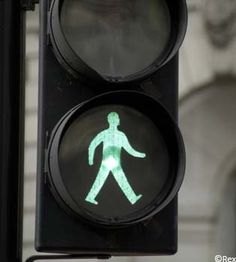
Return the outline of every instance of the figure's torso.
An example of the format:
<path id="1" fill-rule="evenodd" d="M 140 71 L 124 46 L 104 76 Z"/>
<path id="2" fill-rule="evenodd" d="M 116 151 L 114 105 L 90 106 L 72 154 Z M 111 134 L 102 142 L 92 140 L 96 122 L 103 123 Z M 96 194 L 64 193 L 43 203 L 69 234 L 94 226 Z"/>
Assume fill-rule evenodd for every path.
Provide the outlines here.
<path id="1" fill-rule="evenodd" d="M 104 140 L 103 138 L 103 163 L 107 165 L 106 162 L 109 158 L 110 162 L 114 161 L 118 164 L 116 165 L 120 165 L 121 159 L 121 150 L 123 146 L 124 136 L 125 135 L 121 132 L 117 130 L 113 130 L 107 129 L 109 130 L 104 131 L 103 136 Z"/>

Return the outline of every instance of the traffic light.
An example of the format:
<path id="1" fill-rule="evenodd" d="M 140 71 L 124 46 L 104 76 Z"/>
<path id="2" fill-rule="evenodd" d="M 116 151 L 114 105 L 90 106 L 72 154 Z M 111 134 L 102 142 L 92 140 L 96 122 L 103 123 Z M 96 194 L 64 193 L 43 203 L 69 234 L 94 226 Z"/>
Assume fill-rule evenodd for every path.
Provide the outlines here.
<path id="1" fill-rule="evenodd" d="M 38 151 L 36 239 L 37 251 L 73 254 L 145 255 L 174 254 L 177 250 L 177 193 L 183 180 L 185 163 L 184 145 L 177 125 L 178 103 L 178 50 L 184 38 L 187 22 L 187 13 L 185 0 L 102 0 L 46 0 L 40 2 L 41 21 L 40 46 L 39 134 Z"/>

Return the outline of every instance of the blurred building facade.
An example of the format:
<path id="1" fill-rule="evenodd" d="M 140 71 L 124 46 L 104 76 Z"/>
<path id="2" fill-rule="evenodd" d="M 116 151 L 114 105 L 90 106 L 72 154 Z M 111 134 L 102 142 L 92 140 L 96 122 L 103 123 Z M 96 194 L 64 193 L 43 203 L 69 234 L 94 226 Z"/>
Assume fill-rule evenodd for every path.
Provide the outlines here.
<path id="1" fill-rule="evenodd" d="M 189 0 L 189 25 L 186 39 L 180 53 L 180 124 L 186 145 L 187 157 L 187 167 L 185 180 L 179 195 L 179 253 L 172 257 L 130 258 L 114 258 L 113 261 L 149 261 L 178 262 L 197 261 L 206 262 L 214 261 L 215 255 L 219 254 L 236 257 L 236 102 L 236 2 L 231 0 Z M 24 258 L 36 253 L 33 248 L 34 231 L 36 173 L 37 121 L 38 77 L 38 11 L 27 14 L 27 52 L 26 99 L 25 168 L 24 226 Z"/>

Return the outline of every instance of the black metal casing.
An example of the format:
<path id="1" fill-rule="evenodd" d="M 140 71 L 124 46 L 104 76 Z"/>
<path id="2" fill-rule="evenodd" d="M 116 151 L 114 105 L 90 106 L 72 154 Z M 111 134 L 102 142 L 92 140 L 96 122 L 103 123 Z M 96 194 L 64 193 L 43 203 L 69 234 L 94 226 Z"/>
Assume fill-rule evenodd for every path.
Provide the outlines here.
<path id="1" fill-rule="evenodd" d="M 41 7 L 40 58 L 40 73 L 39 77 L 40 81 L 39 94 L 39 116 L 37 188 L 36 246 L 37 251 L 74 254 L 98 254 L 121 255 L 161 255 L 174 254 L 177 250 L 177 227 L 178 223 L 177 216 L 177 196 L 163 209 L 155 215 L 139 223 L 122 228 L 108 228 L 96 227 L 68 214 L 63 209 L 56 201 L 50 189 L 51 186 L 47 166 L 47 153 L 50 137 L 55 126 L 62 117 L 75 106 L 92 98 L 97 95 L 107 92 L 121 90 L 134 90 L 151 96 L 162 104 L 177 123 L 178 117 L 178 53 L 154 74 L 137 82 L 130 82 L 119 84 L 103 84 L 101 80 L 95 84 L 91 84 L 84 79 L 76 79 L 62 67 L 55 56 L 49 36 L 48 15 L 51 3 L 47 0 L 40 3 Z"/>

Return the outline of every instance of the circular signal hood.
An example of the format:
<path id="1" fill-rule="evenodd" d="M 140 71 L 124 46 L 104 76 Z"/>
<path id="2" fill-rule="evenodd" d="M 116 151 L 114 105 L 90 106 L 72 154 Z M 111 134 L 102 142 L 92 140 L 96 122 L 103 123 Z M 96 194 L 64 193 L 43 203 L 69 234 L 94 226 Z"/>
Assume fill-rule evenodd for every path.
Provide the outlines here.
<path id="1" fill-rule="evenodd" d="M 139 80 L 144 78 L 153 73 L 172 58 L 178 50 L 183 40 L 186 31 L 187 23 L 187 12 L 185 0 L 171 1 L 173 0 L 151 0 L 147 1 L 139 0 L 105 0 L 101 1 L 91 0 L 53 0 L 50 11 L 49 28 L 50 36 L 54 51 L 60 63 L 71 73 L 76 77 L 82 76 L 88 78 L 99 81 L 105 80 L 109 82 L 125 82 Z"/>
<path id="2" fill-rule="evenodd" d="M 52 191 L 61 206 L 72 215 L 86 220 L 97 225 L 112 227 L 119 227 L 137 223 L 152 216 L 164 208 L 176 195 L 181 185 L 184 176 L 185 160 L 184 146 L 179 129 L 166 110 L 155 99 L 140 93 L 131 91 L 107 92 L 75 107 L 59 121 L 52 134 L 48 150 L 48 170 L 50 178 Z"/>

